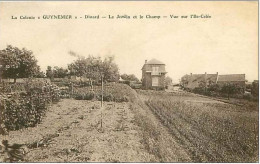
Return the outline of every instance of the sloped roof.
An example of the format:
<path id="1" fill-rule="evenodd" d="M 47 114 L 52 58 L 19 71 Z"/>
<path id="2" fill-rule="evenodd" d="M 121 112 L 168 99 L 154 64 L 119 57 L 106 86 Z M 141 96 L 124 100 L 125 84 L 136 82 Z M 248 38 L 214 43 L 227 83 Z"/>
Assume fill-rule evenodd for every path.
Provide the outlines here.
<path id="1" fill-rule="evenodd" d="M 231 74 L 227 75 L 219 75 L 218 80 L 219 81 L 225 82 L 230 81 L 230 82 L 233 81 L 245 81 L 245 74 Z"/>
<path id="2" fill-rule="evenodd" d="M 160 61 L 156 59 L 152 59 L 145 64 L 165 64 Z"/>
<path id="3" fill-rule="evenodd" d="M 188 80 L 189 82 L 187 86 L 189 88 L 194 88 L 199 86 L 197 85 L 201 82 L 205 81 L 205 74 L 191 74 L 193 75 L 188 75 Z M 217 79 L 217 74 L 207 74 L 206 79 L 207 81 L 211 81 L 215 83 Z"/>

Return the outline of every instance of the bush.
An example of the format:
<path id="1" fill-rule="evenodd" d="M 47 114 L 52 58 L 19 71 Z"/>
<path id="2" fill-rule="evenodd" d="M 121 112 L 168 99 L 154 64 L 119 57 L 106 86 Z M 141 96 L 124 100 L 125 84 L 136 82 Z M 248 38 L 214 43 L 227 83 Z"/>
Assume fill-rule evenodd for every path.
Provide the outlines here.
<path id="1" fill-rule="evenodd" d="M 193 89 L 193 92 L 199 94 L 204 94 L 205 93 L 205 89 L 201 87 L 197 87 Z"/>
<path id="2" fill-rule="evenodd" d="M 94 93 L 86 93 L 82 94 L 78 93 L 79 94 L 76 94 L 74 98 L 77 100 L 90 100 L 94 99 L 95 95 Z"/>
<path id="3" fill-rule="evenodd" d="M 119 102 L 127 102 L 134 99 L 136 94 L 134 90 L 129 86 L 125 84 L 116 83 L 116 84 L 109 83 L 105 85 L 104 84 L 103 101 L 108 101 L 108 102 L 112 101 Z M 91 93 L 95 94 L 94 95 L 93 97 L 99 101 L 101 101 L 101 96 L 102 92 L 101 90 L 101 86 L 94 86 L 94 88 L 88 87 L 81 88 L 75 87 L 73 97 L 78 100 L 83 100 L 84 95 Z"/>
<path id="4" fill-rule="evenodd" d="M 114 96 L 110 93 L 103 93 L 103 101 L 112 102 L 110 101 L 115 101 L 115 100 Z M 97 100 L 101 101 L 102 97 L 102 94 L 100 93 L 96 96 Z"/>
<path id="5" fill-rule="evenodd" d="M 129 102 L 129 97 L 127 96 L 122 96 L 124 97 L 116 98 L 115 101 L 118 102 Z"/>
<path id="6" fill-rule="evenodd" d="M 1 107 L 0 111 L 4 116 L 0 118 L 0 122 L 2 122 L 7 130 L 17 130 L 26 127 L 30 127 L 34 126 L 38 123 L 41 122 L 42 118 L 45 114 L 47 107 L 53 102 L 58 102 L 60 99 L 60 93 L 58 87 L 49 83 L 45 83 L 43 82 L 41 83 L 29 81 L 23 84 L 24 91 L 7 93 L 1 93 Z"/>

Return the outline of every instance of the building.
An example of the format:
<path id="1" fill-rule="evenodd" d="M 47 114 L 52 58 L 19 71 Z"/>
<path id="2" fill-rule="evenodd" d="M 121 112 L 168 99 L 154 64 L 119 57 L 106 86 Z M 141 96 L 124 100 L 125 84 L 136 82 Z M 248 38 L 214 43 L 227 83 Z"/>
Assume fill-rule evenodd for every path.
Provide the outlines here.
<path id="1" fill-rule="evenodd" d="M 205 71 L 205 74 L 192 74 L 183 76 L 181 80 L 182 84 L 181 85 L 185 88 L 191 89 L 191 90 L 195 88 L 200 86 L 201 85 L 205 86 L 206 83 L 207 85 L 207 86 L 214 83 L 218 83 L 217 82 L 218 73 L 214 74 L 207 74 Z"/>
<path id="2" fill-rule="evenodd" d="M 181 79 L 181 84 L 184 88 L 192 90 L 198 87 L 203 86 L 208 86 L 212 84 L 217 84 L 221 87 L 226 84 L 234 84 L 239 86 L 245 89 L 246 84 L 245 75 L 246 74 L 235 74 L 219 75 L 218 72 L 215 74 L 207 74 L 205 71 L 205 74 L 196 74 L 184 75 Z"/>
<path id="3" fill-rule="evenodd" d="M 142 85 L 144 89 L 164 89 L 165 87 L 165 76 L 167 72 L 165 70 L 165 64 L 160 61 L 156 60 L 157 59 L 153 59 L 149 61 L 145 60 L 145 64 L 143 66 L 141 70 L 142 70 Z"/>
<path id="4" fill-rule="evenodd" d="M 225 84 L 229 83 L 237 85 L 242 87 L 245 88 L 246 82 L 245 78 L 245 74 L 230 74 L 226 75 L 219 75 L 217 83 L 218 84 L 221 86 L 223 86 Z"/>

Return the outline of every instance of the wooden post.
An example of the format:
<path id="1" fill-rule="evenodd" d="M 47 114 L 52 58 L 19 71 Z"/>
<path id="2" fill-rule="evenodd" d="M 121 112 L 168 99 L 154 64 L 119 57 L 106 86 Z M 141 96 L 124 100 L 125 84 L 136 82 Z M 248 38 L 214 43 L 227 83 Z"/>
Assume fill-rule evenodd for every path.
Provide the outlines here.
<path id="1" fill-rule="evenodd" d="M 101 127 L 102 129 L 103 119 L 102 121 L 103 117 L 103 75 L 101 75 L 101 91 L 102 89 L 101 96 Z"/>

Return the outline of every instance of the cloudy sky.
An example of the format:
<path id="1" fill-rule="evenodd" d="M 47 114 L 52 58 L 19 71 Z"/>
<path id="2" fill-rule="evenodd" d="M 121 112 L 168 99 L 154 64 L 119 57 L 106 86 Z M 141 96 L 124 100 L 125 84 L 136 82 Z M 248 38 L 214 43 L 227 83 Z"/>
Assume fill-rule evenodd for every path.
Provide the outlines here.
<path id="1" fill-rule="evenodd" d="M 81 55 L 86 56 L 91 55 L 103 57 L 109 55 L 114 55 L 116 63 L 119 65 L 120 73 L 134 74 L 141 79 L 141 68 L 145 60 L 149 60 L 155 58 L 165 63 L 168 74 L 176 83 L 184 74 L 197 73 L 209 73 L 230 74 L 245 73 L 248 80 L 251 81 L 258 78 L 258 24 L 257 1 L 253 2 L 140 2 L 104 2 L 0 2 L 0 49 L 4 49 L 9 44 L 20 48 L 24 47 L 33 51 L 42 70 L 46 70 L 48 65 L 65 67 L 76 58 L 69 55 L 67 51 L 73 51 Z M 42 19 L 42 15 L 71 15 L 76 16 L 95 15 L 106 16 L 110 15 L 125 15 L 133 16 L 135 15 L 168 16 L 167 19 L 94 19 L 52 20 Z M 185 15 L 189 16 L 192 14 L 208 14 L 212 17 L 209 19 L 170 19 L 168 15 Z M 11 19 L 12 16 L 28 16 L 41 17 L 41 19 L 30 20 Z"/>

